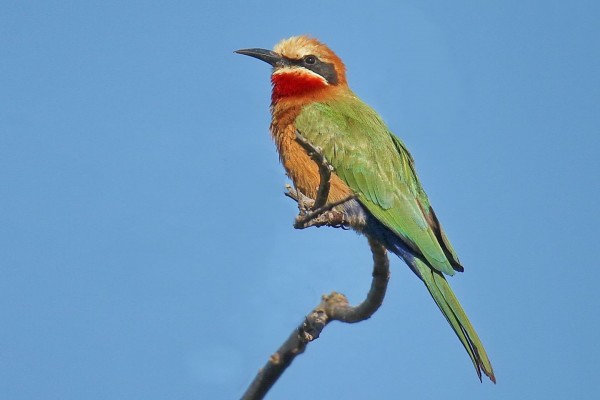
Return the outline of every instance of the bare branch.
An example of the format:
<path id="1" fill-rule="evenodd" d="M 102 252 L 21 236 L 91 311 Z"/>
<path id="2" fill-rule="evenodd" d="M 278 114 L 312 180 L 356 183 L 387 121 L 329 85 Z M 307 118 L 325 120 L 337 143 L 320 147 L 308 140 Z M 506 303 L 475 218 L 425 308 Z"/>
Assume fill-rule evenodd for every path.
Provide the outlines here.
<path id="1" fill-rule="evenodd" d="M 349 323 L 354 323 L 362 321 L 369 318 L 376 312 L 383 302 L 385 296 L 390 275 L 389 268 L 389 261 L 385 247 L 378 242 L 369 238 L 368 240 L 373 256 L 374 263 L 372 276 L 373 276 L 370 290 L 366 298 L 362 303 L 355 307 L 349 306 L 341 306 L 333 308 L 330 313 L 331 319 Z"/>
<path id="2" fill-rule="evenodd" d="M 349 323 L 355 323 L 368 319 L 375 313 L 382 303 L 385 295 L 389 278 L 389 261 L 385 248 L 377 242 L 369 239 L 374 262 L 371 288 L 365 300 L 356 307 L 350 306 L 345 296 L 336 292 L 322 296 L 321 303 L 308 314 L 302 324 L 295 329 L 279 349 L 271 356 L 266 364 L 259 372 L 243 396 L 242 400 L 251 400 L 262 399 L 296 357 L 298 355 L 304 352 L 308 344 L 319 337 L 322 331 L 329 322 L 336 320 Z"/>
<path id="3" fill-rule="evenodd" d="M 315 162 L 319 166 L 320 184 L 317 193 L 317 197 L 312 208 L 315 210 L 322 208 L 327 202 L 330 189 L 331 173 L 334 169 L 324 156 L 321 148 L 313 146 L 307 139 L 303 137 L 300 131 L 296 130 L 296 141 L 306 150 L 308 154 Z"/>

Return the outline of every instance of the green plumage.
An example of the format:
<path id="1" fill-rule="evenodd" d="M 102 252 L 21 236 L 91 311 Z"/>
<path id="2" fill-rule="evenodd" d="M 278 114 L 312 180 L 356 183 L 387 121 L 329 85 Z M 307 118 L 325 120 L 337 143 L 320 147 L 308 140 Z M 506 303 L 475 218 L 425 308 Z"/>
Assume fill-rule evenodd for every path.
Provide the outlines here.
<path id="1" fill-rule="evenodd" d="M 463 270 L 456 254 L 441 227 L 416 174 L 412 157 L 400 139 L 394 136 L 374 110 L 357 98 L 351 91 L 347 95 L 328 102 L 312 103 L 304 107 L 295 122 L 297 130 L 315 146 L 319 146 L 339 177 L 352 189 L 361 204 L 384 225 L 396 234 L 414 255 L 414 260 L 407 260 L 423 281 L 440 309 L 468 352 L 481 378 L 480 368 L 494 380 L 492 368 L 482 344 L 442 273 L 450 275 Z"/>

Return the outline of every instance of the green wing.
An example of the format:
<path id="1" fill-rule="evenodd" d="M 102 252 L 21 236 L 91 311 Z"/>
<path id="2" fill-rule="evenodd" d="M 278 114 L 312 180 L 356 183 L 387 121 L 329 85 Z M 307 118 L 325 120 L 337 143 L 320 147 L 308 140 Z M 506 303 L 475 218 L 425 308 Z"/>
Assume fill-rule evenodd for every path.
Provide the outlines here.
<path id="1" fill-rule="evenodd" d="M 329 102 L 311 104 L 305 107 L 296 120 L 296 126 L 300 133 L 314 145 L 322 148 L 324 154 L 335 169 L 335 173 L 354 191 L 360 201 L 379 221 L 398 234 L 415 253 L 423 256 L 431 267 L 452 276 L 455 270 L 463 270 L 450 243 L 442 230 L 416 175 L 412 157 L 402 142 L 390 132 L 376 112 L 353 95 L 341 99 Z"/>

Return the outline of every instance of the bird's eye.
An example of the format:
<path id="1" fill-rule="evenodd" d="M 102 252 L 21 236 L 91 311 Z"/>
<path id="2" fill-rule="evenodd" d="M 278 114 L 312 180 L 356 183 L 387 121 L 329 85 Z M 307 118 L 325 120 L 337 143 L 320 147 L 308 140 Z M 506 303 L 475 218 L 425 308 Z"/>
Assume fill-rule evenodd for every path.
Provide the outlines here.
<path id="1" fill-rule="evenodd" d="M 314 65 L 316 63 L 317 59 L 314 55 L 309 55 L 304 58 L 304 62 L 309 65 Z"/>

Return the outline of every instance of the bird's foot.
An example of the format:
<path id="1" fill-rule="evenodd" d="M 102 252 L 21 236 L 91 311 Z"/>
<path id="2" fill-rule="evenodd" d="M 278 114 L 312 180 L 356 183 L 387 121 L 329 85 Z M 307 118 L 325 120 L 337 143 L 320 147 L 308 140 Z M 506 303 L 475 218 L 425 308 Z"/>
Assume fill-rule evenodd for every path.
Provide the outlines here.
<path id="1" fill-rule="evenodd" d="M 352 195 L 338 201 L 334 202 L 317 209 L 313 209 L 309 212 L 305 214 L 301 214 L 296 217 L 294 224 L 294 228 L 299 229 L 303 229 L 314 226 L 318 227 L 327 226 L 338 228 L 347 228 L 349 224 L 347 220 L 345 211 L 341 206 L 348 201 L 353 199 L 356 197 Z"/>
<path id="2" fill-rule="evenodd" d="M 355 196 L 349 196 L 339 201 L 331 203 L 319 208 L 314 208 L 315 201 L 306 196 L 299 190 L 288 184 L 286 187 L 286 196 L 291 198 L 298 203 L 299 210 L 299 214 L 295 219 L 294 224 L 294 228 L 299 229 L 303 229 L 314 226 L 318 227 L 327 226 L 339 228 L 340 227 L 347 227 L 346 214 L 339 206 L 348 201 L 353 199 Z"/>

